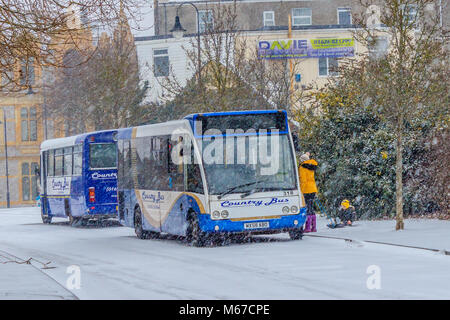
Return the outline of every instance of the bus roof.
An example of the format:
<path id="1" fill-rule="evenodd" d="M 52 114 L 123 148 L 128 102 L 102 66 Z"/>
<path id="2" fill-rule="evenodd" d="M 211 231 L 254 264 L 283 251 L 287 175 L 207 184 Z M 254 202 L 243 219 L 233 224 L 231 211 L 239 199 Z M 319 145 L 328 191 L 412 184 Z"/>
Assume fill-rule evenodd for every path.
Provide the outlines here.
<path id="1" fill-rule="evenodd" d="M 169 135 L 173 134 L 175 130 L 179 129 L 190 130 L 189 122 L 183 119 L 184 120 L 176 120 L 159 123 L 139 126 L 128 128 L 118 130 L 118 139 L 130 139 L 133 135 L 134 130 L 136 137 L 140 137 L 162 135 Z"/>
<path id="2" fill-rule="evenodd" d="M 47 150 L 61 148 L 65 147 L 69 147 L 81 142 L 89 136 L 96 135 L 104 133 L 110 133 L 117 132 L 117 130 L 103 130 L 101 131 L 97 131 L 93 132 L 85 133 L 78 135 L 67 137 L 52 139 L 46 140 L 42 142 L 40 147 L 41 151 L 45 151 Z"/>

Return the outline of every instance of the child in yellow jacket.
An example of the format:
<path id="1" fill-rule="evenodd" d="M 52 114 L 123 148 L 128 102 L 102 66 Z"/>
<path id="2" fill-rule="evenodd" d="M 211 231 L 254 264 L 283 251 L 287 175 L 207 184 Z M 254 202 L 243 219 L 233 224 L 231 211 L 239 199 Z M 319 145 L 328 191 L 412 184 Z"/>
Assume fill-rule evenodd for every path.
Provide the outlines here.
<path id="1" fill-rule="evenodd" d="M 305 200 L 307 208 L 307 219 L 305 225 L 304 232 L 317 232 L 316 223 L 316 218 L 315 213 L 313 207 L 314 200 L 318 191 L 315 181 L 315 171 L 317 168 L 318 164 L 316 160 L 310 158 L 310 154 L 311 153 L 307 152 L 300 157 L 300 165 L 299 169 L 300 183 L 300 188 Z"/>

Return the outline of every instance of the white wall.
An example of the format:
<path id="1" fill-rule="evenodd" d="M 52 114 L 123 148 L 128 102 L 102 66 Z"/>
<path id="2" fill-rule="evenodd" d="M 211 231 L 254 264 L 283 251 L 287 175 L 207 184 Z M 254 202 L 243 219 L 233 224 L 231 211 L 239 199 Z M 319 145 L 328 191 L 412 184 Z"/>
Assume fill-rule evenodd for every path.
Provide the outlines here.
<path id="1" fill-rule="evenodd" d="M 168 98 L 169 93 L 164 89 L 162 87 L 160 83 L 164 81 L 164 77 L 155 78 L 153 71 L 153 51 L 156 49 L 168 49 L 169 61 L 170 66 L 177 79 L 183 87 L 186 83 L 187 79 L 191 78 L 195 73 L 189 65 L 187 56 L 184 48 L 188 49 L 191 48 L 191 38 L 186 38 L 178 39 L 172 38 L 148 40 L 139 40 L 139 37 L 135 42 L 136 46 L 141 76 L 142 80 L 148 80 L 150 88 L 145 99 L 146 102 L 152 102 L 163 101 Z"/>

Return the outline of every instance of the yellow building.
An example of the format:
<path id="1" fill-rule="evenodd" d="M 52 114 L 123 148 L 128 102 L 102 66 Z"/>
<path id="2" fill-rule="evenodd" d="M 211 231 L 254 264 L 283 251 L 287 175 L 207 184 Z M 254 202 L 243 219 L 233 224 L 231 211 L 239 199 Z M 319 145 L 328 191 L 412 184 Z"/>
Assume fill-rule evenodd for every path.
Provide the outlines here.
<path id="1" fill-rule="evenodd" d="M 44 113 L 45 107 L 45 94 L 52 94 L 44 91 L 43 82 L 43 68 L 29 58 L 28 63 L 23 60 L 18 61 L 15 70 L 9 75 L 20 87 L 14 87 L 6 85 L 9 81 L 5 78 L 0 80 L 2 84 L 0 92 L 0 207 L 7 207 L 7 190 L 9 185 L 10 206 L 22 206 L 35 204 L 38 193 L 38 180 L 35 174 L 35 169 L 39 168 L 39 149 L 41 142 L 47 139 L 64 136 L 64 131 L 61 127 L 53 125 L 51 114 Z M 89 28 L 82 28 L 80 17 L 68 14 L 68 26 L 73 29 L 78 27 L 80 31 L 77 38 L 72 34 L 66 38 L 60 37 L 54 40 L 55 45 L 54 50 L 59 56 L 63 57 L 65 52 L 73 48 L 86 48 L 92 45 L 92 34 Z M 5 132 L 7 140 L 7 158 L 5 146 Z M 6 169 L 8 165 L 8 173 Z"/>

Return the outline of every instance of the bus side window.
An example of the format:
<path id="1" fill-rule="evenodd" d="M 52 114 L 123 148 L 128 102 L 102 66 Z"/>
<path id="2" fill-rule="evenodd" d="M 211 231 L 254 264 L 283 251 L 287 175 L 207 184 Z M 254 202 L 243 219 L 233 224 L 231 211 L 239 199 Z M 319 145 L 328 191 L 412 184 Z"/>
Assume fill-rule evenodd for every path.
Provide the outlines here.
<path id="1" fill-rule="evenodd" d="M 132 168 L 131 147 L 131 141 L 129 140 L 125 140 L 123 146 L 123 170 L 124 174 L 123 179 L 123 183 L 122 187 L 126 188 L 128 189 L 133 187 L 132 177 L 132 173 L 131 168 Z"/>
<path id="2" fill-rule="evenodd" d="M 170 137 L 167 137 L 167 147 L 166 151 L 167 163 L 167 170 L 169 178 L 169 190 L 178 191 L 184 191 L 184 180 L 183 165 L 175 163 L 172 158 L 172 151 L 175 146 L 175 144 L 171 141 Z"/>
<path id="3" fill-rule="evenodd" d="M 124 154 L 123 152 L 124 142 L 123 140 L 119 140 L 117 143 L 118 149 L 118 186 L 119 188 L 123 188 L 122 185 L 122 180 L 124 177 Z"/>
<path id="4" fill-rule="evenodd" d="M 73 153 L 73 148 L 71 147 L 67 147 L 65 148 L 64 149 L 64 160 L 63 175 L 66 176 L 72 176 L 73 172 L 72 171 L 73 157 L 72 159 Z"/>
<path id="5" fill-rule="evenodd" d="M 195 159 L 194 149 L 192 146 L 191 151 L 191 159 L 190 163 L 186 165 L 187 182 L 186 191 L 203 194 L 204 193 L 202 180 L 199 163 L 198 165 L 194 159 Z"/>
<path id="6" fill-rule="evenodd" d="M 55 176 L 62 176 L 63 174 L 63 149 L 56 149 L 55 152 Z"/>
<path id="7" fill-rule="evenodd" d="M 82 149 L 81 145 L 79 145 L 74 147 L 73 160 L 73 175 L 81 175 L 82 173 L 82 161 L 83 163 L 82 154 Z"/>
<path id="8" fill-rule="evenodd" d="M 54 176 L 54 150 L 48 150 L 47 153 L 47 176 Z"/>

